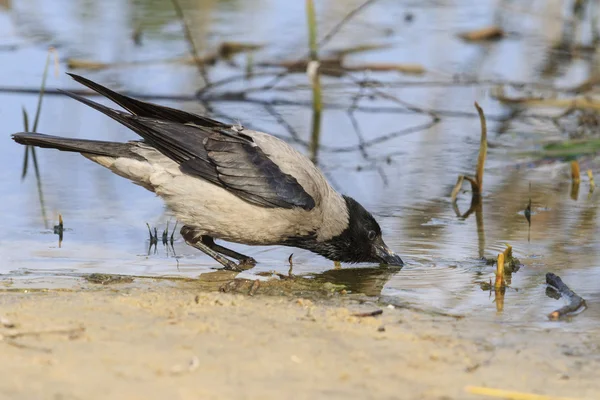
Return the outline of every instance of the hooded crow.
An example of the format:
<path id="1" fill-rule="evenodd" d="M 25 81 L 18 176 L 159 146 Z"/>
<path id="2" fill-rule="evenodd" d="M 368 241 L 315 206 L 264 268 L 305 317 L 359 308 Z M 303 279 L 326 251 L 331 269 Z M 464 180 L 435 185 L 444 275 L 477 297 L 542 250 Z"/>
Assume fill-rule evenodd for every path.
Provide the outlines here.
<path id="1" fill-rule="evenodd" d="M 250 245 L 281 245 L 303 248 L 335 261 L 354 263 L 371 262 L 399 266 L 403 265 L 403 260 L 385 245 L 380 227 L 372 215 L 353 199 L 336 192 L 316 166 L 305 156 L 283 141 L 268 134 L 225 123 L 190 113 L 137 100 L 118 93 L 80 76 L 69 74 L 78 82 L 113 101 L 127 111 L 115 110 L 73 93 L 64 93 L 112 118 L 137 133 L 143 140 L 124 143 L 66 138 L 34 133 L 18 133 L 11 136 L 17 143 L 80 153 L 85 157 L 140 185 L 162 197 L 179 221 L 185 223 L 180 232 L 188 244 L 206 253 L 228 269 L 238 269 L 244 264 L 256 264 L 253 259 L 216 244 L 214 238 Z"/>

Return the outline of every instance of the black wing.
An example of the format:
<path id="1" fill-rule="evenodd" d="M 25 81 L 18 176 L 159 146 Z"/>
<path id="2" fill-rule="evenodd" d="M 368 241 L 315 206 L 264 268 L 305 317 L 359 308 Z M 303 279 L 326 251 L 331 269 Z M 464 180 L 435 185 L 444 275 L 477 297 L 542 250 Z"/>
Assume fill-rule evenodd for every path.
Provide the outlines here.
<path id="1" fill-rule="evenodd" d="M 142 101 L 120 94 L 79 75 L 66 73 L 79 83 L 108 98 L 131 113 L 143 117 L 162 119 L 173 122 L 188 123 L 192 123 L 208 127 L 214 127 L 227 128 L 227 125 L 215 120 L 179 110 Z"/>
<path id="2" fill-rule="evenodd" d="M 235 131 L 226 125 L 222 127 L 211 124 L 204 126 L 197 120 L 192 123 L 182 123 L 178 120 L 151 118 L 127 113 L 115 110 L 73 93 L 65 92 L 69 96 L 107 115 L 131 129 L 164 155 L 177 162 L 184 173 L 197 176 L 222 187 L 249 202 L 263 207 L 291 209 L 297 207 L 309 210 L 315 207 L 315 201 L 304 189 L 293 176 L 284 173 L 253 141 L 251 137 Z M 119 104 L 128 110 L 139 105 L 138 101 L 119 94 Z M 149 103 L 142 103 L 155 115 L 165 115 L 173 110 Z"/>

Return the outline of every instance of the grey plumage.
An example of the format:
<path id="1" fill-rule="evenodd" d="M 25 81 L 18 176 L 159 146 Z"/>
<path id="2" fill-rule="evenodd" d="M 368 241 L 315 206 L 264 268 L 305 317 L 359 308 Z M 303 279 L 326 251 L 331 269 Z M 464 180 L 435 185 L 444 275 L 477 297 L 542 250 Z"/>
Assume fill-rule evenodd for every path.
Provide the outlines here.
<path id="1" fill-rule="evenodd" d="M 332 189 L 320 171 L 303 155 L 284 142 L 268 134 L 226 124 L 190 113 L 129 98 L 79 76 L 69 74 L 76 80 L 112 100 L 129 112 L 115 110 L 76 94 L 64 92 L 69 96 L 99 111 L 131 129 L 144 140 L 120 143 L 65 138 L 40 134 L 19 133 L 12 136 L 17 143 L 77 152 L 158 194 L 185 225 L 182 234 L 188 243 L 200 249 L 227 267 L 235 267 L 222 254 L 246 262 L 252 259 L 214 244 L 213 237 L 240 243 L 268 245 L 278 244 L 302 247 L 336 260 L 353 262 L 372 261 L 401 264 L 401 260 L 382 243 L 380 229 L 371 215 L 353 200 L 342 196 Z"/>

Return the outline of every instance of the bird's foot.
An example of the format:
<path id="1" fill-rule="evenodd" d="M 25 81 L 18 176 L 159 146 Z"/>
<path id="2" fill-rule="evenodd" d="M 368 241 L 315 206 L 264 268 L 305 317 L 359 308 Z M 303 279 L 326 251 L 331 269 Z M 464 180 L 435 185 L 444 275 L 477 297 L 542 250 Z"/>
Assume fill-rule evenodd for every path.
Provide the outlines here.
<path id="1" fill-rule="evenodd" d="M 248 270 L 252 268 L 256 265 L 256 260 L 250 257 L 246 257 L 248 258 L 241 259 L 237 264 L 234 262 L 230 261 L 231 264 L 227 266 L 223 265 L 225 270 L 242 271 Z"/>
<path id="2" fill-rule="evenodd" d="M 208 236 L 199 234 L 193 227 L 187 226 L 183 226 L 180 232 L 187 244 L 200 250 L 211 257 L 222 265 L 224 270 L 239 271 L 243 271 L 251 268 L 256 265 L 256 261 L 252 258 L 215 244 L 213 238 Z M 236 263 L 225 257 L 226 256 L 237 259 L 240 263 Z"/>
<path id="3" fill-rule="evenodd" d="M 240 258 L 238 266 L 247 269 L 249 269 L 255 266 L 256 266 L 257 262 L 254 258 L 250 257 L 246 257 L 241 259 Z"/>

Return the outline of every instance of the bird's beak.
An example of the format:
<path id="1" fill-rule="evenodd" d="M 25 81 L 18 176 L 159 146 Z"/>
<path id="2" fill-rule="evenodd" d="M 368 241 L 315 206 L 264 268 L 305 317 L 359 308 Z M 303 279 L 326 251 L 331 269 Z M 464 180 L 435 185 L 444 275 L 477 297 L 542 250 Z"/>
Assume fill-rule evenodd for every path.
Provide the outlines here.
<path id="1" fill-rule="evenodd" d="M 402 259 L 390 249 L 387 246 L 381 239 L 379 242 L 374 244 L 375 254 L 376 257 L 379 262 L 392 266 L 403 266 L 404 264 Z"/>

